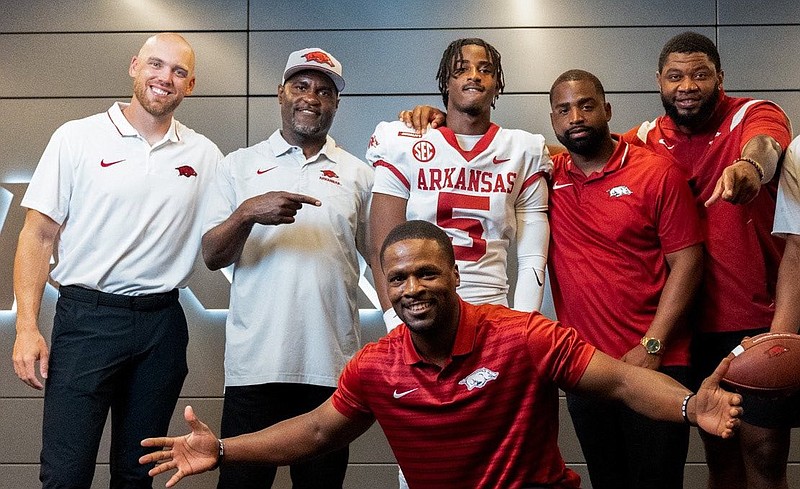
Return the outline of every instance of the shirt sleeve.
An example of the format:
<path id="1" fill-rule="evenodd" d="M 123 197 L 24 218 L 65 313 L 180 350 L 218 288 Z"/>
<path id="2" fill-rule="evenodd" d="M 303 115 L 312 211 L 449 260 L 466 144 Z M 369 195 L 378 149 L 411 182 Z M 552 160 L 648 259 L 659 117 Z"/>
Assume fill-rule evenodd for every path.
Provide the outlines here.
<path id="1" fill-rule="evenodd" d="M 780 176 L 775 215 L 773 234 L 786 238 L 786 234 L 800 234 L 800 153 L 800 136 L 791 143 L 787 150 Z"/>
<path id="2" fill-rule="evenodd" d="M 366 156 L 367 162 L 375 168 L 375 178 L 372 192 L 395 196 L 408 200 L 410 193 L 410 175 L 408 175 L 408 169 L 403 167 L 402 163 L 396 155 L 396 150 L 391 133 L 391 123 L 387 122 L 379 123 L 370 139 Z"/>
<path id="3" fill-rule="evenodd" d="M 560 387 L 566 389 L 574 387 L 582 377 L 595 351 L 595 347 L 582 340 L 576 330 L 549 319 L 537 312 L 533 312 L 529 317 L 526 327 L 527 344 L 534 363 L 544 376 L 551 379 Z"/>
<path id="4" fill-rule="evenodd" d="M 59 224 L 63 224 L 67 216 L 73 187 L 75 173 L 77 171 L 73 156 L 75 152 L 71 146 L 68 136 L 68 128 L 65 124 L 55 131 L 46 147 L 30 181 L 26 192 L 21 203 L 23 207 L 36 210 L 49 217 Z"/>
<path id="5" fill-rule="evenodd" d="M 335 409 L 345 416 L 351 419 L 364 418 L 368 418 L 372 417 L 372 412 L 363 401 L 364 397 L 362 391 L 358 366 L 358 362 L 363 355 L 365 349 L 361 350 L 346 365 L 339 379 L 337 388 L 332 397 L 332 403 Z"/>
<path id="6" fill-rule="evenodd" d="M 231 156 L 227 156 L 217 165 L 213 182 L 209 186 L 209 194 L 206 200 L 204 214 L 204 223 L 202 229 L 202 233 L 204 234 L 230 217 L 238 205 L 236 195 L 235 179 L 232 173 L 232 166 Z"/>
<path id="7" fill-rule="evenodd" d="M 751 138 L 760 135 L 766 135 L 771 137 L 778 142 L 781 148 L 785 150 L 790 143 L 791 139 L 791 128 L 787 116 L 779 106 L 769 101 L 761 101 L 748 109 L 745 113 L 742 123 L 744 124 L 743 128 L 740 151 L 741 151 Z"/>

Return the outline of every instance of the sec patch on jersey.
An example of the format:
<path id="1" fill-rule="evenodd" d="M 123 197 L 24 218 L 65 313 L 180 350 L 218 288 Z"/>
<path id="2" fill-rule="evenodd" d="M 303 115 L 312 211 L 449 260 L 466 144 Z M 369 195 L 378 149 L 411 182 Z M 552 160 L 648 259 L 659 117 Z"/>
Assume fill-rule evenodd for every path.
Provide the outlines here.
<path id="1" fill-rule="evenodd" d="M 778 397 L 788 395 L 800 389 L 800 335 L 789 333 L 764 333 L 744 340 L 731 352 L 734 356 L 729 368 L 721 382 L 736 391 L 768 397 Z"/>

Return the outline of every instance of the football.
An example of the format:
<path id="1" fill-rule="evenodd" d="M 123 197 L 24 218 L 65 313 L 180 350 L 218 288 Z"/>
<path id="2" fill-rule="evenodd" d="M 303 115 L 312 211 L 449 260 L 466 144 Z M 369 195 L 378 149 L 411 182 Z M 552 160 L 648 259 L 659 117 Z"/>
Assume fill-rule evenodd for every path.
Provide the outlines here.
<path id="1" fill-rule="evenodd" d="M 789 333 L 764 333 L 744 340 L 731 352 L 734 356 L 727 372 L 722 380 L 723 384 L 737 392 L 754 394 L 769 397 L 776 397 L 788 395 L 800 389 L 800 335 Z"/>

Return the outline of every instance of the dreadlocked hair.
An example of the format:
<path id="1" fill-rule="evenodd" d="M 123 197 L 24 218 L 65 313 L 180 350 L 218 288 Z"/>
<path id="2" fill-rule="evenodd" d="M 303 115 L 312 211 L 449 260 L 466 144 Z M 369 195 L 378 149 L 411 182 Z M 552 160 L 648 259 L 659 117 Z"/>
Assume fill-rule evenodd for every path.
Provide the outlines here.
<path id="1" fill-rule="evenodd" d="M 492 103 L 492 108 L 495 108 L 495 102 L 504 89 L 504 77 L 501 62 L 501 55 L 493 46 L 482 39 L 478 38 L 463 38 L 452 42 L 446 49 L 443 54 L 436 77 L 445 107 L 447 107 L 449 96 L 447 88 L 448 81 L 453 75 L 454 67 L 458 65 L 463 60 L 462 47 L 469 45 L 474 45 L 483 47 L 486 51 L 490 62 L 495 66 L 495 77 L 497 81 L 498 93 Z"/>

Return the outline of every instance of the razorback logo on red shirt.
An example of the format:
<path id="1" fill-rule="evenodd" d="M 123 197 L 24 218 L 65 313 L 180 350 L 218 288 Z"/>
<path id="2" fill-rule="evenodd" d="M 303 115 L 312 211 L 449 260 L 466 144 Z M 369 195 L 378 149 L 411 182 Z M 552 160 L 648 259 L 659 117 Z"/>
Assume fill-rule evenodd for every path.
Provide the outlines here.
<path id="1" fill-rule="evenodd" d="M 332 67 L 335 66 L 331 59 L 326 53 L 319 51 L 315 51 L 307 53 L 302 55 L 308 61 L 313 61 L 322 64 L 327 64 Z"/>
<path id="2" fill-rule="evenodd" d="M 499 376 L 499 373 L 491 370 L 485 367 L 481 367 L 457 383 L 460 385 L 465 385 L 468 391 L 470 391 L 476 388 L 482 388 L 489 382 L 495 379 Z"/>
<path id="3" fill-rule="evenodd" d="M 191 166 L 187 165 L 182 165 L 184 166 L 177 167 L 176 170 L 177 170 L 179 175 L 182 176 L 189 178 L 190 177 L 197 177 L 197 173 Z"/>

